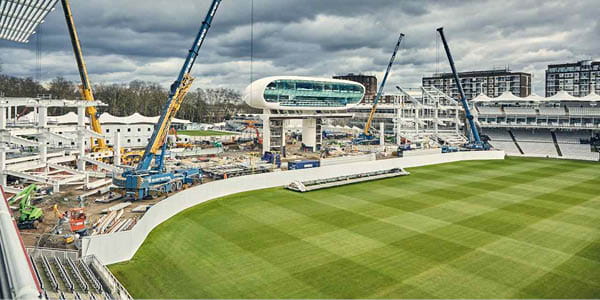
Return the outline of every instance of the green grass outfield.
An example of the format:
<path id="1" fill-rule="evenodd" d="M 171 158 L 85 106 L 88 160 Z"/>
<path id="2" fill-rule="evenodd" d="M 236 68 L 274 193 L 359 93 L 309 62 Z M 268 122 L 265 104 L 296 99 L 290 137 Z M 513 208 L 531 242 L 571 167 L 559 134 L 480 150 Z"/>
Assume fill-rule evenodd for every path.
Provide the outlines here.
<path id="1" fill-rule="evenodd" d="M 184 211 L 155 229 L 131 261 L 109 267 L 135 298 L 600 298 L 600 163 L 559 160 L 512 158 L 503 161 L 474 161 L 444 164 L 409 169 L 412 175 L 304 193 L 298 193 L 279 188 L 242 193 L 211 201 Z"/>
<path id="2" fill-rule="evenodd" d="M 211 130 L 182 130 L 177 132 L 179 135 L 198 136 L 218 136 L 229 135 L 233 135 L 233 133 L 221 131 Z"/>

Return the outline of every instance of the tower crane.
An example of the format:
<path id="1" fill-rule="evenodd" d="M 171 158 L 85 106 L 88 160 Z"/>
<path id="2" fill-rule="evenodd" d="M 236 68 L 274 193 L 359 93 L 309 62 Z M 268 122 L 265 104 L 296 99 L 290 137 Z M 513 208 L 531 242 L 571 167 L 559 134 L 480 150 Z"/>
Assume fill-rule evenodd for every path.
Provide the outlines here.
<path id="1" fill-rule="evenodd" d="M 65 18 L 78 68 L 82 84 L 80 86 L 80 91 L 84 100 L 89 101 L 95 101 L 88 74 L 86 65 L 83 56 L 80 42 L 71 11 L 70 5 L 68 0 L 61 0 Z M 94 106 L 88 106 L 86 109 L 86 114 L 89 117 L 92 130 L 98 134 L 102 134 L 101 124 L 99 120 L 99 114 L 97 110 Z M 90 138 L 92 152 L 107 152 L 111 150 L 106 144 L 105 140 L 101 138 L 94 139 L 95 138 Z"/>
<path id="2" fill-rule="evenodd" d="M 171 86 L 168 98 L 142 157 L 135 169 L 125 171 L 121 175 L 114 178 L 113 183 L 121 190 L 125 190 L 125 197 L 131 197 L 137 200 L 158 194 L 162 194 L 181 189 L 183 185 L 195 183 L 201 180 L 200 170 L 195 168 L 167 171 L 164 164 L 167 143 L 166 140 L 171 123 L 191 86 L 194 79 L 191 75 L 191 71 L 221 0 L 213 0 L 211 5 L 177 78 Z"/>
<path id="3" fill-rule="evenodd" d="M 380 85 L 374 101 L 362 134 L 357 138 L 358 143 L 373 140 L 373 135 L 370 134 L 370 128 L 376 112 L 377 106 L 379 100 L 382 96 L 385 85 L 392 66 L 395 60 L 396 55 L 399 48 L 404 35 L 405 34 L 401 33 L 396 44 L 388 65 L 382 81 Z"/>
<path id="4" fill-rule="evenodd" d="M 436 29 L 440 35 L 447 56 L 453 75 L 455 81 L 460 95 L 460 101 L 463 107 L 467 121 L 471 131 L 471 137 L 469 137 L 469 142 L 464 146 L 469 149 L 485 150 L 489 149 L 489 145 L 481 140 L 478 129 L 475 124 L 473 115 L 471 114 L 463 88 L 459 77 L 455 67 L 454 61 L 452 56 L 446 39 L 443 31 L 443 27 Z"/>

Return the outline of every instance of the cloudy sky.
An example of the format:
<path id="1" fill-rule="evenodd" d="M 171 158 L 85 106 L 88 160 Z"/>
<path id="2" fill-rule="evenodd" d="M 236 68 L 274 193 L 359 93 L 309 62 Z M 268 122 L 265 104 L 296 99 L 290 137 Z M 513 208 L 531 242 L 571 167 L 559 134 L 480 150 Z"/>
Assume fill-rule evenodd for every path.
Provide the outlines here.
<path id="1" fill-rule="evenodd" d="M 226 87 L 242 89 L 251 81 L 251 31 L 254 31 L 252 79 L 273 75 L 304 75 L 328 77 L 348 72 L 374 74 L 381 79 L 400 31 L 406 34 L 390 78 L 387 91 L 392 91 L 393 86 L 418 87 L 422 77 L 437 71 L 450 71 L 435 29 L 443 25 L 459 71 L 509 67 L 514 70 L 534 73 L 534 89 L 539 94 L 543 93 L 543 76 L 547 64 L 600 58 L 600 6 L 598 0 L 578 1 L 497 0 L 488 1 L 310 0 L 254 0 L 254 23 L 251 17 L 251 0 L 224 0 L 218 11 L 193 72 L 196 78 L 195 87 Z M 166 87 L 174 80 L 210 4 L 209 0 L 71 0 L 72 7 L 92 81 L 96 83 L 125 83 L 135 79 L 157 82 Z M 56 76 L 79 80 L 60 2 L 41 27 L 42 80 L 48 80 Z M 37 38 L 33 35 L 29 44 L 0 41 L 0 58 L 3 73 L 16 76 L 35 76 Z"/>

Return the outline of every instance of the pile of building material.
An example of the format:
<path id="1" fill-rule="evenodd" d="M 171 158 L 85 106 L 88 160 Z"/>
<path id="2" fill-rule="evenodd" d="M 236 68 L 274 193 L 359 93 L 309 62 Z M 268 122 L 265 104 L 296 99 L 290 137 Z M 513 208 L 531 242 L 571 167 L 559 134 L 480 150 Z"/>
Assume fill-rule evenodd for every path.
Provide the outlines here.
<path id="1" fill-rule="evenodd" d="M 338 186 L 355 183 L 386 178 L 409 175 L 410 173 L 400 168 L 393 168 L 391 169 L 371 172 L 342 176 L 328 178 L 316 180 L 302 181 L 294 181 L 285 187 L 288 189 L 300 192 L 306 192 L 314 190 Z"/>
<path id="2" fill-rule="evenodd" d="M 274 165 L 270 163 L 260 161 L 251 165 L 246 163 L 238 163 L 223 165 L 218 165 L 201 169 L 203 173 L 210 177 L 214 179 L 222 179 L 246 175 L 253 174 L 270 172 L 274 169 Z"/>
<path id="3" fill-rule="evenodd" d="M 124 208 L 130 206 L 132 202 L 126 202 L 111 207 L 102 211 L 108 214 L 101 217 L 98 221 L 93 224 L 93 228 L 92 235 L 107 234 L 122 231 L 130 230 L 137 222 L 137 217 L 123 218 Z"/>

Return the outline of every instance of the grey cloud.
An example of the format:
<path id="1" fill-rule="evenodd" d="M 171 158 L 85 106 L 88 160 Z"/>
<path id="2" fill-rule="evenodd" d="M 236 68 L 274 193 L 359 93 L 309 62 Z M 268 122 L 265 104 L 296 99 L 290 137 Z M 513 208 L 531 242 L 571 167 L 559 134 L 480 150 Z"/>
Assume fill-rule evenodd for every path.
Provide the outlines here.
<path id="1" fill-rule="evenodd" d="M 320 0 L 254 0 L 253 77 L 283 74 L 325 76 L 347 72 L 359 72 L 382 75 L 399 32 L 404 32 L 406 36 L 390 79 L 390 93 L 396 83 L 414 87 L 419 84 L 421 76 L 448 69 L 446 58 L 436 39 L 435 28 L 444 25 L 459 70 L 479 70 L 508 64 L 513 69 L 535 73 L 536 92 L 543 92 L 543 71 L 547 64 L 575 60 L 597 56 L 600 43 L 600 24 L 597 17 L 600 10 L 595 0 L 563 1 L 505 0 L 474 1 Z M 172 81 L 206 12 L 210 0 L 130 0 L 126 1 L 89 0 L 71 2 L 93 82 L 127 82 L 134 79 L 149 80 L 168 86 Z M 196 86 L 224 86 L 242 89 L 250 80 L 250 0 L 224 0 L 219 10 L 195 68 Z M 58 5 L 56 10 L 49 15 L 42 29 L 43 68 L 45 81 L 60 74 L 74 81 L 78 78 L 61 9 Z M 29 45 L 0 41 L 0 59 L 3 63 L 3 73 L 19 76 L 30 76 L 35 73 L 35 35 Z"/>

